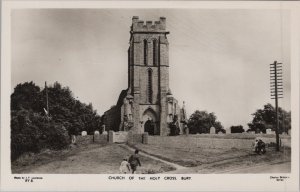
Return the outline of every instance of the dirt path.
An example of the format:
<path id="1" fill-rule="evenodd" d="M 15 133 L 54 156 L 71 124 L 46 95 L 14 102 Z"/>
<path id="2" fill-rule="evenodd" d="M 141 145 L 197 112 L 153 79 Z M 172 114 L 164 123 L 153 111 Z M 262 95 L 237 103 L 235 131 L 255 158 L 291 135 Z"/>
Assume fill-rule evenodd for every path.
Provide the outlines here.
<path id="1" fill-rule="evenodd" d="M 289 173 L 291 169 L 291 161 L 285 161 L 271 162 L 267 163 L 265 162 L 253 164 L 249 165 L 249 164 L 235 164 L 236 159 L 232 159 L 220 161 L 214 163 L 204 164 L 200 166 L 192 167 L 186 167 L 167 161 L 149 154 L 143 152 L 139 152 L 141 155 L 160 161 L 176 168 L 176 170 L 165 172 L 167 174 L 207 174 L 212 173 L 217 174 L 230 173 L 228 174 L 241 173 L 245 174 L 248 173 Z M 122 143 L 121 146 L 129 150 L 133 151 L 136 149 Z M 248 157 L 243 157 L 237 161 L 247 161 Z"/>
<path id="2" fill-rule="evenodd" d="M 291 162 L 281 162 L 283 163 L 269 164 L 263 164 L 255 166 L 249 167 L 243 167 L 231 170 L 224 171 L 219 173 L 244 173 L 242 174 L 247 173 L 286 173 L 291 172 L 288 170 L 291 170 Z"/>
<path id="3" fill-rule="evenodd" d="M 179 172 L 189 169 L 186 167 L 184 167 L 180 165 L 167 161 L 164 160 L 153 156 L 145 153 L 143 152 L 139 152 L 140 155 L 150 158 L 155 160 L 160 161 L 171 166 L 175 167 L 176 169 L 177 170 L 166 172 L 167 173 L 172 173 L 177 172 L 175 173 Z M 135 151 L 135 149 L 125 144 L 120 144 L 120 146 L 127 149 L 131 151 Z"/>

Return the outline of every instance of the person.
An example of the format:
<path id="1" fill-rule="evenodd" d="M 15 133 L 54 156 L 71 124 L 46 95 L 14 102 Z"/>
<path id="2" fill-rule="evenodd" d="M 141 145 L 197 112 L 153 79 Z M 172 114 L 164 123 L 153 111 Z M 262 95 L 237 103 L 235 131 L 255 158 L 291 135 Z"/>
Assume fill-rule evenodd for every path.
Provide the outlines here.
<path id="1" fill-rule="evenodd" d="M 138 152 L 139 154 L 139 150 L 136 149 L 134 154 L 130 156 L 129 161 L 132 172 L 134 174 L 137 168 L 137 166 L 141 166 L 141 163 L 140 162 Z"/>
<path id="2" fill-rule="evenodd" d="M 120 170 L 120 173 L 125 174 L 130 173 L 131 167 L 130 169 L 130 164 L 128 163 L 127 158 L 124 158 L 122 162 L 121 163 L 119 170 Z"/>
<path id="3" fill-rule="evenodd" d="M 262 154 L 266 153 L 265 144 L 260 138 L 258 141 L 258 148 L 259 154 L 262 153 Z"/>
<path id="4" fill-rule="evenodd" d="M 259 153 L 258 144 L 258 139 L 256 139 L 254 145 L 254 151 L 257 153 Z"/>

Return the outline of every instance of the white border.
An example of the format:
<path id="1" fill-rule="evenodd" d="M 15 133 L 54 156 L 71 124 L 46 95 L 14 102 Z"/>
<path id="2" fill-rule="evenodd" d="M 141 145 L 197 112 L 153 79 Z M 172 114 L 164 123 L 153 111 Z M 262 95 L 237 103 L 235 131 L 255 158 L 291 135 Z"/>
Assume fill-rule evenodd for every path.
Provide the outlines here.
<path id="1" fill-rule="evenodd" d="M 54 191 L 60 190 L 67 191 L 151 191 L 251 191 L 299 191 L 299 83 L 299 53 L 300 55 L 299 42 L 300 6 L 299 2 L 248 2 L 250 1 L 242 2 L 238 1 L 226 2 L 169 1 L 107 1 L 103 2 L 97 1 L 22 1 L 4 1 L 2 5 L 2 23 L 1 76 L 1 182 L 1 190 L 9 191 L 14 190 L 21 191 L 25 190 Z M 282 182 L 277 182 L 269 178 L 271 175 L 267 174 L 211 174 L 201 175 L 199 174 L 187 175 L 192 177 L 192 181 L 166 181 L 162 180 L 158 181 L 142 181 L 134 180 L 116 181 L 108 180 L 109 175 L 83 174 L 27 174 L 23 176 L 41 176 L 44 180 L 37 180 L 32 183 L 26 183 L 20 180 L 14 180 L 10 168 L 10 96 L 11 70 L 10 66 L 11 60 L 11 52 L 10 14 L 12 9 L 25 9 L 28 8 L 180 8 L 193 9 L 197 8 L 204 9 L 287 9 L 291 11 L 291 82 L 292 128 L 292 170 L 291 174 L 271 174 L 274 176 L 287 176 L 290 178 Z M 176 174 L 177 177 L 184 176 L 188 176 Z M 163 177 L 167 175 L 162 174 L 158 176 Z M 136 177 L 140 175 L 133 175 Z"/>

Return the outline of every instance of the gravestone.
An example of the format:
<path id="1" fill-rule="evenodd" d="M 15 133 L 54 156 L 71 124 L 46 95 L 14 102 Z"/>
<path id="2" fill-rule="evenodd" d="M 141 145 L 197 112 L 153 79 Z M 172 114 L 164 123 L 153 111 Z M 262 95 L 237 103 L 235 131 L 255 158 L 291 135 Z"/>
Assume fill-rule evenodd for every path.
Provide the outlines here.
<path id="1" fill-rule="evenodd" d="M 271 134 L 275 135 L 277 133 L 275 131 L 271 131 Z"/>
<path id="2" fill-rule="evenodd" d="M 95 135 L 99 135 L 100 134 L 99 131 L 95 131 L 94 134 Z"/>
<path id="3" fill-rule="evenodd" d="M 272 134 L 272 130 L 270 129 L 266 129 L 266 134 Z"/>
<path id="4" fill-rule="evenodd" d="M 185 134 L 188 135 L 189 135 L 189 128 L 186 124 L 185 126 Z"/>
<path id="5" fill-rule="evenodd" d="M 106 131 L 105 131 L 101 134 L 106 135 L 109 133 Z"/>
<path id="6" fill-rule="evenodd" d="M 288 130 L 288 135 L 291 135 L 291 129 Z"/>
<path id="7" fill-rule="evenodd" d="M 81 135 L 84 136 L 88 135 L 87 134 L 87 132 L 86 131 L 82 131 Z"/>
<path id="8" fill-rule="evenodd" d="M 216 131 L 214 127 L 211 127 L 210 130 L 210 134 L 216 134 Z"/>
<path id="9" fill-rule="evenodd" d="M 221 134 L 225 134 L 221 131 L 219 131 L 218 134 L 223 135 Z"/>
<path id="10" fill-rule="evenodd" d="M 107 135 L 108 134 L 106 130 L 105 129 L 105 125 L 102 125 L 102 133 L 103 135 Z"/>
<path id="11" fill-rule="evenodd" d="M 231 129 L 229 128 L 227 129 L 226 130 L 226 134 L 231 134 Z"/>
<path id="12" fill-rule="evenodd" d="M 286 136 L 288 134 L 286 132 L 282 132 L 281 135 Z"/>

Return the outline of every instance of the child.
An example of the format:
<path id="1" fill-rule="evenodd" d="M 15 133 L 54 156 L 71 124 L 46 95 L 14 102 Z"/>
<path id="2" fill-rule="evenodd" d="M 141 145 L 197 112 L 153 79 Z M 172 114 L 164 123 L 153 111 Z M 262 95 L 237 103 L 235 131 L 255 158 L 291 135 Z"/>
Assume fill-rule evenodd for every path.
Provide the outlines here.
<path id="1" fill-rule="evenodd" d="M 130 171 L 130 165 L 127 160 L 127 158 L 124 158 L 123 161 L 122 160 L 119 170 L 120 168 L 120 173 L 125 174 L 130 173 L 131 169 Z"/>

